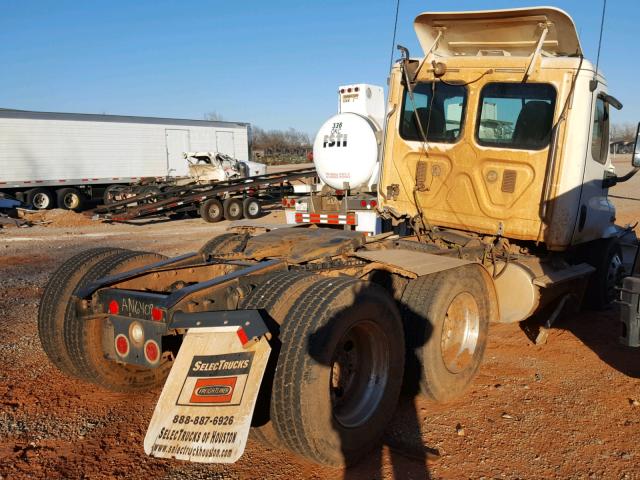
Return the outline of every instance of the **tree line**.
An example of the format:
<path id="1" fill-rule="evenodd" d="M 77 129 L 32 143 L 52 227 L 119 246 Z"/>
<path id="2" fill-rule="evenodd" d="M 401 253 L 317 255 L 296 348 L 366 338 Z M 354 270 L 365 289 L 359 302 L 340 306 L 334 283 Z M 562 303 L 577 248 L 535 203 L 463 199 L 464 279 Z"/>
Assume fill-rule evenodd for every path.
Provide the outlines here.
<path id="1" fill-rule="evenodd" d="M 610 134 L 610 141 L 615 142 L 622 141 L 631 142 L 635 141 L 635 138 L 637 130 L 637 124 L 628 122 L 624 123 L 615 123 L 611 125 Z"/>

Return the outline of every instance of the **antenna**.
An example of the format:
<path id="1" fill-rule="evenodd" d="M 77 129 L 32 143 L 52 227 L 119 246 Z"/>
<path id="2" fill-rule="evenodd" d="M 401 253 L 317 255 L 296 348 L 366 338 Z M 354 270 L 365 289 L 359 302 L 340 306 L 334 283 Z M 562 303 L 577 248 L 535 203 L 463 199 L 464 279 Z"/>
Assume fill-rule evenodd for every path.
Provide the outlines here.
<path id="1" fill-rule="evenodd" d="M 397 0 L 396 5 L 395 19 L 393 35 L 392 43 L 391 47 L 390 64 L 389 70 L 391 70 L 393 66 L 393 58 L 395 42 L 397 29 L 398 19 L 399 8 L 400 0 Z"/>
<path id="2" fill-rule="evenodd" d="M 600 30 L 599 38 L 597 55 L 596 66 L 594 73 L 594 77 L 590 83 L 590 91 L 594 92 L 593 91 L 597 88 L 598 82 L 597 78 L 598 72 L 600 55 L 603 35 L 606 6 L 607 0 L 603 0 L 603 5 Z"/>

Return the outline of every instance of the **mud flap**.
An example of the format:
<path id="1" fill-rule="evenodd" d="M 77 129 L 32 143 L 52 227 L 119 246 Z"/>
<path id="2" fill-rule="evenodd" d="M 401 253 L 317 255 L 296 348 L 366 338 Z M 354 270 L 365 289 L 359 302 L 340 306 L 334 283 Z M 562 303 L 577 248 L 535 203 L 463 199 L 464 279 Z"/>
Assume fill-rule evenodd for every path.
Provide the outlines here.
<path id="1" fill-rule="evenodd" d="M 148 455 L 161 458 L 169 458 L 206 463 L 232 463 L 238 460 L 244 451 L 258 393 L 270 352 L 271 347 L 265 338 L 249 343 L 247 348 L 243 348 L 242 337 L 244 333 L 236 327 L 191 329 L 187 332 L 159 399 L 145 437 L 144 448 Z"/>

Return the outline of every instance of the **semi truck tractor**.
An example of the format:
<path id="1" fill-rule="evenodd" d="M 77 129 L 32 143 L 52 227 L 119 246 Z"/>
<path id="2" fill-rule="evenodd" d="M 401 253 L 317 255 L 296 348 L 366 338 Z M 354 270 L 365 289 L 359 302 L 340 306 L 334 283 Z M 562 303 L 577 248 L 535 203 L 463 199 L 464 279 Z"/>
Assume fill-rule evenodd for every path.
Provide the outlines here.
<path id="1" fill-rule="evenodd" d="M 471 12 L 423 13 L 413 23 L 423 52 L 414 58 L 406 50 L 391 69 L 385 114 L 376 125 L 359 113 L 344 112 L 330 122 L 318 142 L 326 143 L 327 162 L 343 162 L 322 179 L 331 190 L 363 188 L 371 207 L 390 227 L 374 236 L 358 230 L 304 225 L 254 235 L 230 232 L 206 241 L 199 251 L 171 258 L 152 253 L 101 247 L 76 254 L 53 274 L 40 303 L 38 322 L 41 342 L 51 361 L 65 373 L 112 390 L 133 393 L 163 386 L 144 441 L 146 454 L 198 462 L 234 462 L 242 455 L 249 434 L 273 447 L 292 451 L 314 462 L 340 467 L 357 462 L 379 441 L 398 401 L 404 372 L 417 372 L 421 394 L 437 402 L 448 402 L 464 393 L 480 369 L 491 323 L 520 322 L 537 314 L 553 319 L 564 306 L 604 307 L 615 298 L 620 279 L 633 272 L 639 245 L 631 228 L 615 225 L 615 210 L 607 191 L 637 172 L 640 161 L 635 155 L 629 173 L 617 175 L 608 156 L 609 111 L 622 105 L 608 92 L 605 78 L 583 55 L 575 26 L 568 13 L 549 7 Z M 367 189 L 374 171 L 349 170 L 349 162 L 360 159 L 359 144 L 378 165 L 377 189 Z M 350 93 L 355 102 L 367 94 L 367 85 L 354 85 Z"/>

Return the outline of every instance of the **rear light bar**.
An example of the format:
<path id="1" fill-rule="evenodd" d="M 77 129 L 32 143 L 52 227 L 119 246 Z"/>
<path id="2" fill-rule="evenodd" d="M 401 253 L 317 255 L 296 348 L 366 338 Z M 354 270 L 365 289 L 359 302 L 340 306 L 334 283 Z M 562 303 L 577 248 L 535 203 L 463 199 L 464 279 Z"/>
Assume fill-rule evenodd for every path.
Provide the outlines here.
<path id="1" fill-rule="evenodd" d="M 347 225 L 357 225 L 355 214 L 327 214 L 305 213 L 295 213 L 295 223 L 315 223 L 324 224 Z"/>

